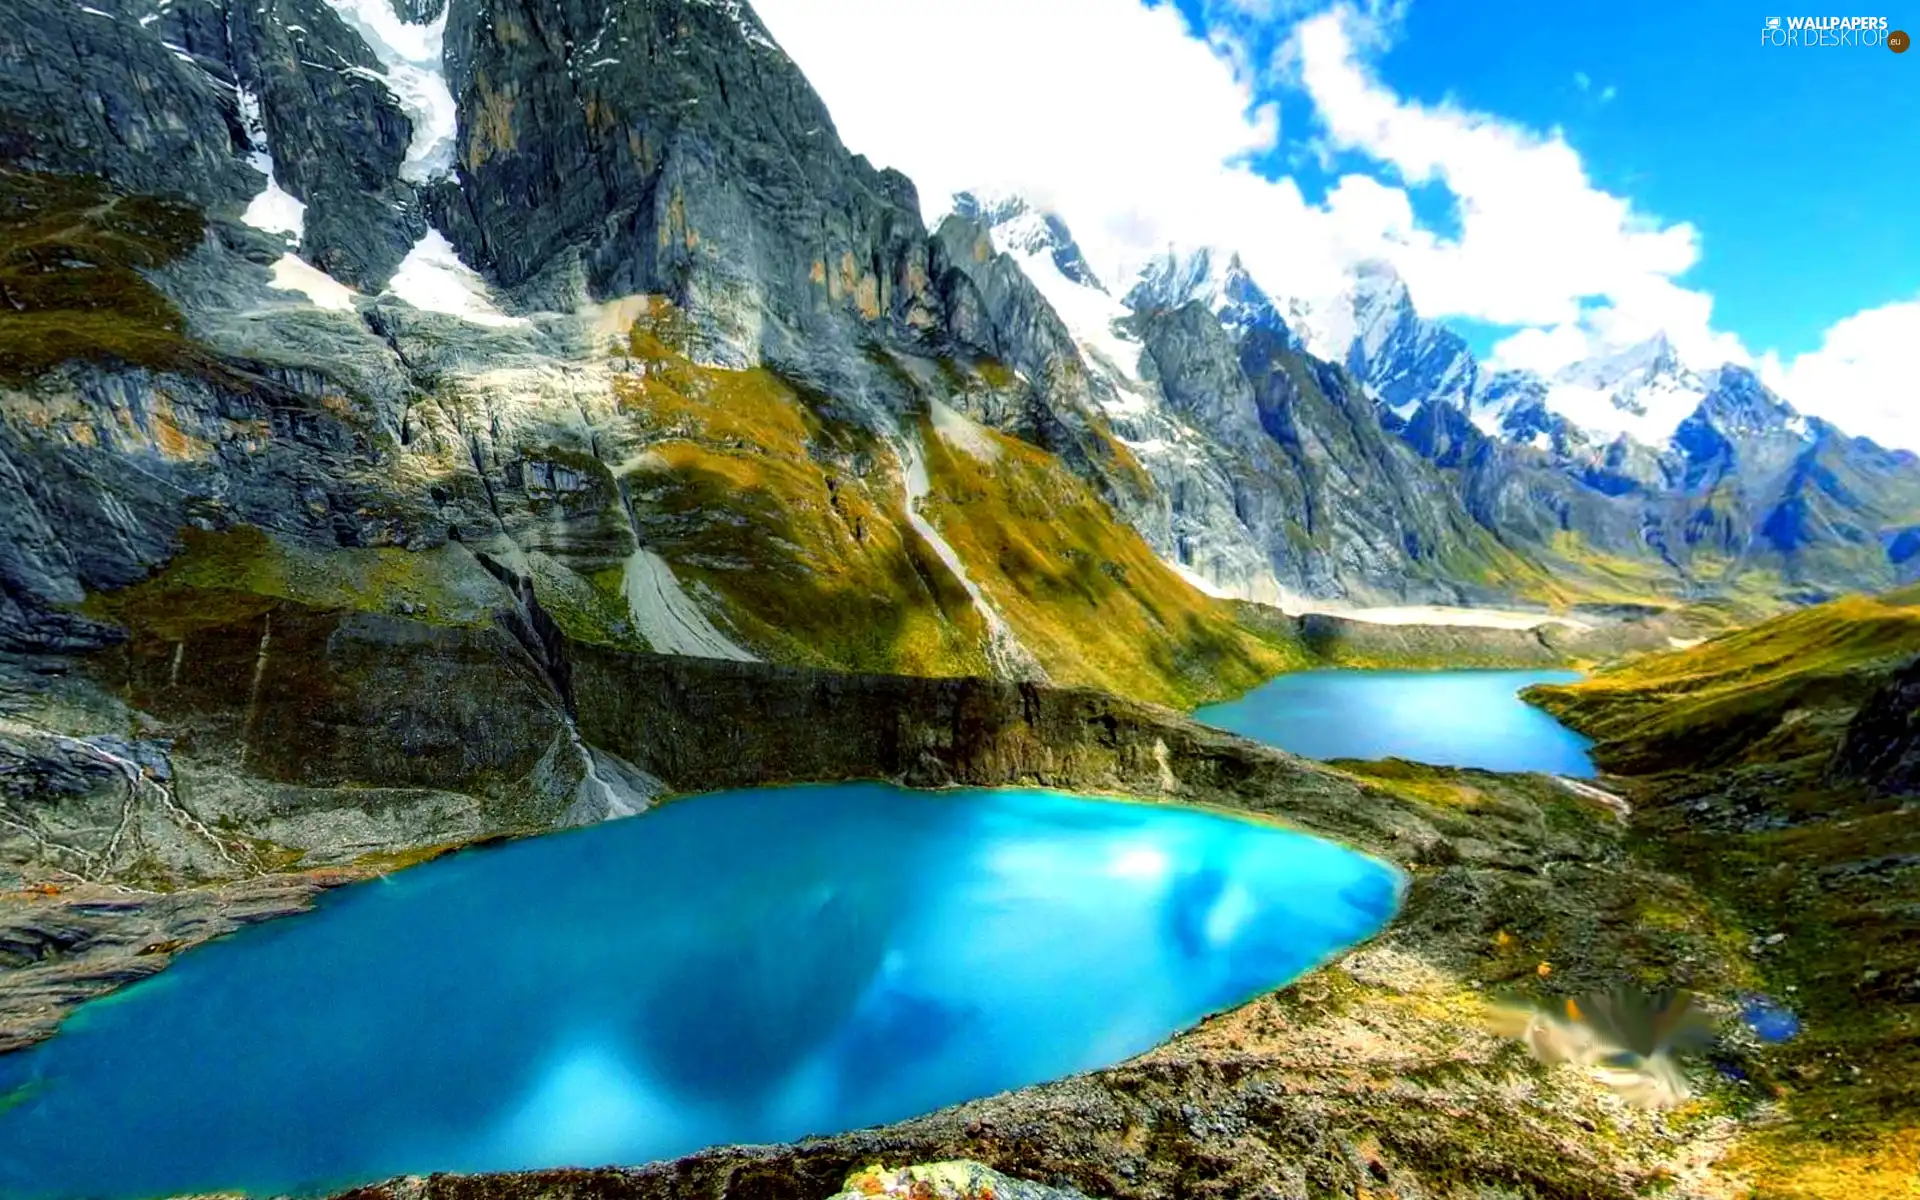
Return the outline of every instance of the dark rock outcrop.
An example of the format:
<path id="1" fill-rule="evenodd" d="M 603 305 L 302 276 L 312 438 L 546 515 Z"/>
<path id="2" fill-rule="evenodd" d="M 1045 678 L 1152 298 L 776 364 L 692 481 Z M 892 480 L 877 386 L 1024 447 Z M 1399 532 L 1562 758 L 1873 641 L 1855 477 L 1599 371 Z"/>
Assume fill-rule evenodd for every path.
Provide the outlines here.
<path id="1" fill-rule="evenodd" d="M 65 0 L 13 0 L 0 10 L 0 161 L 21 168 L 104 176 L 131 191 L 182 195 L 208 207 L 236 204 L 258 187 L 258 176 L 243 163 L 245 141 L 230 91 L 220 86 L 232 78 L 209 73 L 198 64 L 203 47 L 215 64 L 224 58 L 223 22 L 182 15 L 174 19 L 201 36 L 179 57 L 116 3 L 94 15 Z M 182 9 L 199 6 L 183 0 Z"/>
<path id="2" fill-rule="evenodd" d="M 1827 775 L 1837 783 L 1864 783 L 1881 794 L 1900 795 L 1920 793 L 1920 659 L 1914 660 L 1889 677 L 1856 711 L 1830 761 Z"/>
<path id="3" fill-rule="evenodd" d="M 558 261 L 575 259 L 593 297 L 657 292 L 704 316 L 702 355 L 718 361 L 782 361 L 841 390 L 861 391 L 857 347 L 869 322 L 904 334 L 934 324 L 925 235 L 911 184 L 897 173 L 878 171 L 842 147 L 823 104 L 745 5 L 652 0 L 610 6 L 578 0 L 453 0 L 446 38 L 450 81 L 460 108 L 459 190 L 442 192 L 436 203 L 455 245 L 509 289 L 527 283 Z"/>
<path id="4" fill-rule="evenodd" d="M 399 178 L 412 135 L 412 124 L 383 79 L 386 70 L 361 37 L 323 0 L 271 0 L 269 4 L 231 3 L 229 24 L 236 81 L 258 97 L 264 136 L 280 187 L 308 205 L 299 252 L 309 261 L 344 282 L 373 292 L 383 285 L 427 227 L 412 186 Z"/>

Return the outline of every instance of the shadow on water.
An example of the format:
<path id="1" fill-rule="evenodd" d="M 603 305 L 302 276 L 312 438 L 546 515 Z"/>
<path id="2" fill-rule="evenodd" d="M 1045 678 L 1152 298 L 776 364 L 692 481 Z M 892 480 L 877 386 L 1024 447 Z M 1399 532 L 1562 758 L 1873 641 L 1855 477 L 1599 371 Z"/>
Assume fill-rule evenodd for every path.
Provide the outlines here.
<path id="1" fill-rule="evenodd" d="M 646 1162 L 725 1142 L 779 1141 L 877 1123 L 1109 1063 L 1146 1049 L 1205 1014 L 1287 981 L 1384 924 L 1403 881 L 1386 865 L 1306 835 L 1185 809 L 1093 801 L 1034 791 L 917 793 L 866 784 L 724 793 L 669 806 L 639 818 L 448 858 L 325 897 L 318 914 L 256 927 L 185 955 L 165 973 L 78 1012 L 58 1037 L 0 1061 L 0 1195 L 34 1200 L 212 1191 L 315 1192 L 400 1173 Z"/>

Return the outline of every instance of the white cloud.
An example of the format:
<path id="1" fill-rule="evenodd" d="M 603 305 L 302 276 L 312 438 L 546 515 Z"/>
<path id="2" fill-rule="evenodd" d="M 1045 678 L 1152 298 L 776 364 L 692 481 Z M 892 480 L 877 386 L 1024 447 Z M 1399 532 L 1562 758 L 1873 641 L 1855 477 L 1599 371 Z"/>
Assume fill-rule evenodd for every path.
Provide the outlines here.
<path id="1" fill-rule="evenodd" d="M 1826 419 L 1851 434 L 1866 436 L 1888 446 L 1920 447 L 1920 383 L 1913 370 L 1911 349 L 1920 344 L 1920 302 L 1920 298 L 1862 311 L 1837 322 L 1825 332 L 1820 348 L 1784 362 L 1771 352 L 1761 358 L 1761 379 L 1801 411 Z"/>
<path id="2" fill-rule="evenodd" d="M 1524 329 L 1508 337 L 1496 345 L 1493 357 L 1495 366 L 1505 369 L 1526 370 L 1548 375 L 1592 354 L 1592 339 L 1587 331 L 1573 324 L 1562 324 L 1550 327 Z"/>
<path id="3" fill-rule="evenodd" d="M 1709 301 L 1672 283 L 1698 259 L 1697 234 L 1688 223 L 1662 224 L 1592 184 L 1578 155 L 1557 131 L 1543 135 L 1494 117 L 1447 105 L 1429 106 L 1402 99 L 1378 81 L 1362 61 L 1346 21 L 1336 12 L 1302 22 L 1296 34 L 1300 79 L 1336 143 L 1387 164 L 1408 184 L 1442 183 L 1457 201 L 1460 232 L 1447 240 L 1422 232 L 1388 251 L 1421 308 L 1434 315 L 1467 316 L 1501 324 L 1550 325 L 1577 321 L 1596 298 L 1617 310 L 1650 303 L 1665 317 L 1699 315 L 1700 328 L 1673 332 L 1678 342 L 1704 343 Z"/>
<path id="4" fill-rule="evenodd" d="M 1098 271 L 1119 279 L 1169 242 L 1234 247 L 1274 290 L 1316 300 L 1337 292 L 1344 266 L 1363 257 L 1385 257 L 1401 270 L 1423 312 L 1546 327 L 1581 321 L 1584 299 L 1637 304 L 1699 321 L 1698 330 L 1672 331 L 1683 352 L 1708 343 L 1703 304 L 1670 282 L 1698 257 L 1692 226 L 1654 222 L 1590 182 L 1576 153 L 1556 134 L 1544 136 L 1482 114 L 1403 101 L 1375 79 L 1360 57 L 1395 28 L 1401 7 L 1391 2 L 1321 13 L 1301 21 L 1284 58 L 1316 106 L 1333 144 L 1377 159 L 1383 170 L 1339 179 L 1323 205 L 1308 204 L 1291 179 L 1265 180 L 1239 164 L 1277 141 L 1276 113 L 1258 105 L 1244 64 L 1192 35 L 1171 3 L 1149 9 L 1132 0 L 835 0 L 759 0 L 759 14 L 820 91 L 850 147 L 914 177 L 931 216 L 961 187 L 1023 192 L 1065 215 Z M 972 89 L 941 123 L 872 84 L 874 63 L 931 43 L 955 62 L 992 63 L 994 83 Z M 1461 236 L 1449 241 L 1417 226 L 1404 184 L 1443 183 L 1459 201 Z M 1300 12 L 1298 1 L 1218 0 L 1244 12 Z"/>
<path id="5" fill-rule="evenodd" d="M 1247 157 L 1276 144 L 1278 114 L 1258 105 L 1247 75 L 1209 44 L 1193 37 L 1170 3 L 1149 9 L 1134 0 L 757 0 L 756 11 L 821 93 L 847 146 L 913 177 L 930 218 L 944 211 L 955 189 L 1017 190 L 1065 216 L 1097 271 L 1118 282 L 1169 243 L 1237 245 L 1278 288 L 1312 294 L 1336 288 L 1340 263 L 1328 243 L 1328 214 L 1305 202 L 1294 182 L 1262 180 L 1243 165 Z M 935 45 L 947 62 L 979 64 L 983 74 L 948 104 L 908 104 L 874 83 L 876 64 L 913 58 Z"/>
<path id="6" fill-rule="evenodd" d="M 823 96 L 848 147 L 914 178 L 929 218 L 944 212 L 951 192 L 966 188 L 1022 193 L 1065 217 L 1098 273 L 1122 285 L 1145 258 L 1171 244 L 1233 247 L 1270 290 L 1324 305 L 1344 284 L 1346 267 L 1363 258 L 1386 258 L 1401 271 L 1422 313 L 1519 326 L 1523 331 L 1498 346 L 1493 365 L 1552 370 L 1583 355 L 1621 347 L 1665 330 L 1683 358 L 1699 369 L 1752 358 L 1736 337 L 1712 327 L 1712 297 L 1679 282 L 1701 255 L 1693 225 L 1659 220 L 1596 185 L 1566 137 L 1451 104 L 1427 105 L 1401 97 L 1377 77 L 1368 61 L 1398 30 L 1405 0 L 1376 0 L 1308 13 L 1319 0 L 1209 0 L 1218 21 L 1210 43 L 1194 36 L 1170 2 L 1151 8 L 1132 0 L 758 0 L 755 9 Z M 1276 109 L 1260 104 L 1247 42 L 1233 33 L 1258 20 L 1296 21 L 1265 77 L 1299 87 L 1312 102 L 1316 121 L 1282 131 Z M 911 60 L 937 45 L 945 61 L 978 66 L 980 82 L 913 105 L 873 81 L 886 64 Z M 1375 164 L 1337 179 L 1322 203 L 1309 203 L 1292 178 L 1262 179 L 1244 164 L 1274 146 L 1327 163 L 1337 150 Z M 1452 237 L 1419 226 L 1407 187 L 1438 184 L 1455 198 L 1459 228 Z M 1585 89 L 1603 104 L 1613 93 L 1588 77 Z M 1803 358 L 1808 384 L 1828 369 Z"/>

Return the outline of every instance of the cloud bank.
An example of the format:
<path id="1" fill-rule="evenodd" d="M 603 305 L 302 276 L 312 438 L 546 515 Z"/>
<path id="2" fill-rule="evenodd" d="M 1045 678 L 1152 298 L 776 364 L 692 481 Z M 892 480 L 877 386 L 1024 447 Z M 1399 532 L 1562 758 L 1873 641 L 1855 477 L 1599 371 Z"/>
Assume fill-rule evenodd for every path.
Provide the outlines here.
<path id="1" fill-rule="evenodd" d="M 942 214 L 953 191 L 1018 192 L 1063 216 L 1102 278 L 1122 284 L 1145 259 L 1171 245 L 1233 248 L 1271 291 L 1324 305 L 1338 296 L 1353 262 L 1382 257 L 1400 270 L 1421 313 L 1521 327 L 1495 347 L 1492 365 L 1545 371 L 1664 332 L 1693 366 L 1758 362 L 1768 382 L 1802 409 L 1891 444 L 1920 446 L 1920 427 L 1891 351 L 1920 333 L 1920 301 L 1867 310 L 1832 326 L 1821 348 L 1785 363 L 1712 326 L 1713 297 L 1682 282 L 1701 254 L 1699 232 L 1689 222 L 1664 220 L 1597 186 L 1563 134 L 1453 105 L 1425 105 L 1395 93 L 1369 61 L 1394 33 L 1393 5 L 1312 9 L 1300 0 L 1215 0 L 1211 37 L 1197 37 L 1171 5 L 1109 0 L 757 0 L 756 10 L 823 96 L 848 147 L 914 178 L 929 219 Z M 1366 168 L 1340 175 L 1314 204 L 1291 177 L 1266 178 L 1249 164 L 1278 147 L 1356 159 Z M 1458 229 L 1443 236 L 1417 220 L 1409 188 L 1442 187 L 1454 206 Z M 1229 31 L 1256 20 L 1286 24 L 1279 55 L 1256 66 L 1249 44 Z M 1311 103 L 1312 126 L 1282 130 L 1277 107 L 1263 99 L 1274 85 L 1295 88 Z M 923 81 L 918 95 L 880 84 L 905 70 Z"/>

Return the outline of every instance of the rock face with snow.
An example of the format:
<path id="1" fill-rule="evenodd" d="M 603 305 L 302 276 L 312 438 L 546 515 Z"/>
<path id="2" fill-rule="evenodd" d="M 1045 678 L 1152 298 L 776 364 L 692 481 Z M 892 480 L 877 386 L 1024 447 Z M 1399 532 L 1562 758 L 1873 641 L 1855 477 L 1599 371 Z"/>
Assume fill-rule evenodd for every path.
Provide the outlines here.
<path id="1" fill-rule="evenodd" d="M 1459 601 L 1492 595 L 1503 551 L 1496 534 L 1472 520 L 1458 495 L 1384 425 L 1373 401 L 1345 371 L 1306 355 L 1268 294 L 1230 250 L 1171 251 L 1149 262 L 1119 301 L 1100 280 L 1081 271 L 1084 260 L 1063 220 L 1010 198 L 988 204 L 963 194 L 955 208 L 988 223 L 993 245 L 1020 266 L 1060 316 L 1089 373 L 1089 394 L 1103 421 L 1156 483 L 1141 503 L 1121 506 L 1160 553 L 1209 590 L 1274 602 L 1298 595 Z"/>
<path id="2" fill-rule="evenodd" d="M 1582 554 L 1641 564 L 1685 592 L 1714 589 L 1746 571 L 1803 596 L 1889 584 L 1906 577 L 1915 498 L 1911 459 L 1803 417 L 1738 365 L 1701 371 L 1685 363 L 1665 335 L 1569 365 L 1547 377 L 1525 371 L 1486 372 L 1456 336 L 1418 314 L 1402 281 L 1384 264 L 1364 264 L 1332 312 L 1294 305 L 1309 342 L 1344 361 L 1386 410 L 1381 417 L 1429 462 L 1449 473 L 1476 519 L 1522 551 L 1577 537 Z"/>
<path id="3" fill-rule="evenodd" d="M 681 539 L 688 605 L 719 613 L 699 574 L 740 569 L 761 551 L 692 549 L 749 528 L 776 549 L 802 544 L 767 514 L 811 519 L 815 479 L 852 554 L 880 531 L 904 554 L 901 448 L 934 401 L 1049 455 L 1204 590 L 1241 596 L 1443 601 L 1543 596 L 1595 556 L 1643 569 L 1648 588 L 1684 592 L 1733 564 L 1757 564 L 1813 591 L 1891 579 L 1919 521 L 1906 460 L 1791 415 L 1739 372 L 1691 372 L 1662 340 L 1546 378 L 1482 372 L 1458 336 L 1423 316 L 1391 268 L 1367 263 L 1331 310 L 1281 304 L 1230 250 L 1168 251 L 1132 280 L 1102 280 L 1061 217 L 1014 198 L 961 197 L 936 230 L 924 227 L 912 182 L 846 151 L 817 95 L 740 0 L 274 0 L 241 6 L 209 0 L 22 0 L 0 13 L 0 149 L 35 180 L 101 179 L 127 206 L 70 198 L 81 225 L 134 221 L 147 195 L 184 207 L 198 225 L 134 239 L 102 229 L 87 254 L 112 253 L 126 324 L 91 348 L 32 331 L 0 356 L 39 403 L 122 415 L 169 464 L 139 475 L 57 464 L 129 448 L 36 445 L 25 491 L 43 498 L 33 531 L 16 519 L 6 595 L 17 641 L 91 636 L 66 606 L 163 563 L 181 527 L 271 523 L 295 543 L 355 548 L 487 542 L 497 560 L 538 552 L 580 577 L 621 578 L 654 539 Z M 657 444 L 687 426 L 633 427 L 665 395 L 702 405 L 715 393 L 704 369 L 759 370 L 806 430 L 798 474 L 723 486 L 707 462 L 663 461 Z M 746 419 L 705 428 L 708 452 L 737 455 L 776 436 Z M 271 445 L 243 463 L 236 448 L 262 422 L 325 448 Z M 63 526 L 115 533 L 62 551 Z M 885 514 L 847 507 L 853 494 L 887 497 Z M 998 629 L 993 587 L 968 597 Z"/>
<path id="4" fill-rule="evenodd" d="M 1229 333 L 1239 338 L 1256 329 L 1264 329 L 1291 343 L 1291 334 L 1273 301 L 1247 271 L 1237 254 L 1208 247 L 1185 253 L 1170 250 L 1147 263 L 1127 298 L 1128 305 L 1137 311 L 1174 309 L 1195 301 L 1212 313 Z"/>
<path id="5" fill-rule="evenodd" d="M 148 578 L 184 553 L 239 570 L 247 588 L 291 570 L 283 591 L 407 614 L 495 569 L 577 634 L 678 652 L 865 669 L 1091 679 L 1116 657 L 1030 645 L 1053 623 L 1117 638 L 1062 606 L 1137 615 L 1144 632 L 1121 667 L 1160 700 L 1267 669 L 1265 644 L 1155 559 L 1112 509 L 1151 521 L 1162 497 L 1107 424 L 1102 387 L 1043 291 L 966 215 L 927 231 L 911 183 L 845 151 L 816 95 L 744 5 L 727 0 L 450 0 L 104 1 L 106 8 L 34 0 L 5 12 L 4 130 L 21 172 L 1 175 L 7 221 L 23 246 L 68 246 L 51 273 L 32 249 L 6 287 L 30 318 L 0 330 L 1 445 L 20 504 L 0 516 L 0 646 L 63 653 L 103 646 L 117 635 L 72 606 Z M 1031 448 L 1019 487 L 997 482 L 997 517 L 1023 550 L 1066 505 L 1084 544 L 1051 545 L 1039 563 L 957 536 L 952 514 L 979 493 L 929 413 L 944 407 Z M 359 573 L 376 558 L 403 573 L 451 546 L 456 581 L 369 590 Z M 182 529 L 222 537 L 270 530 L 265 546 L 192 550 Z M 95 48 L 132 74 L 86 69 Z M 1092 278 L 1064 252 L 1059 269 Z"/>
<path id="6" fill-rule="evenodd" d="M 1009 197 L 987 203 L 962 195 L 955 207 L 988 225 L 994 243 L 1036 283 L 1065 325 L 1093 376 L 1092 395 L 1115 433 L 1156 480 L 1153 496 L 1128 512 L 1163 555 L 1209 586 L 1243 595 L 1473 597 L 1481 586 L 1524 591 L 1527 577 L 1587 577 L 1603 592 L 1620 563 L 1683 594 L 1733 561 L 1796 589 L 1823 577 L 1886 583 L 1901 570 L 1891 555 L 1859 554 L 1857 532 L 1874 528 L 1889 545 L 1911 509 L 1897 468 L 1881 464 L 1864 493 L 1878 495 L 1856 519 L 1795 535 L 1784 548 L 1767 533 L 1807 507 L 1787 494 L 1825 476 L 1816 470 L 1782 471 L 1811 427 L 1774 398 L 1736 420 L 1727 410 L 1745 375 L 1736 368 L 1702 374 L 1687 367 L 1664 337 L 1569 367 L 1549 380 L 1526 371 L 1485 372 L 1460 337 L 1419 315 L 1404 284 L 1386 264 L 1365 263 L 1335 307 L 1318 311 L 1297 301 L 1281 309 L 1229 250 L 1170 251 L 1149 261 L 1129 288 L 1110 288 L 1093 275 L 1063 219 Z M 1739 451 L 1714 441 L 1729 420 L 1745 431 Z M 1757 498 L 1729 517 L 1719 511 L 1744 487 Z M 1304 352 L 1317 346 L 1345 371 Z M 1839 455 L 1864 464 L 1864 449 Z"/>
<path id="7" fill-rule="evenodd" d="M 1390 264 L 1367 260 L 1354 270 L 1350 287 L 1324 310 L 1305 313 L 1302 319 L 1310 330 L 1310 345 L 1321 356 L 1345 365 L 1369 392 L 1389 408 L 1403 414 L 1422 401 L 1430 399 L 1463 405 L 1478 383 L 1478 366 L 1464 340 L 1440 323 L 1419 316 L 1404 282 Z"/>

